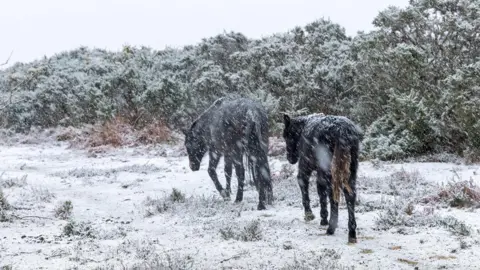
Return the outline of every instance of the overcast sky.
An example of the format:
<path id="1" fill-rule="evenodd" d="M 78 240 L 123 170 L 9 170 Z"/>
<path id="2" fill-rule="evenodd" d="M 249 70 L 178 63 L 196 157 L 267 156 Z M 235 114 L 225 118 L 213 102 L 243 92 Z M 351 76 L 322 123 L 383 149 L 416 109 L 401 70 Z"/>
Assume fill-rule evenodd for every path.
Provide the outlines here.
<path id="1" fill-rule="evenodd" d="M 405 7 L 409 0 L 249 0 L 69 0 L 0 0 L 0 63 L 4 62 L 12 50 L 14 51 L 10 63 L 29 61 L 81 46 L 85 46 L 117 50 L 125 44 L 149 46 L 156 49 L 162 49 L 166 46 L 176 47 L 199 42 L 204 37 L 209 37 L 227 31 L 241 32 L 252 39 L 279 32 L 284 32 L 296 26 L 302 26 L 321 17 L 329 18 L 345 27 L 348 34 L 353 35 L 360 30 L 372 30 L 372 19 L 382 10 L 391 5 Z"/>

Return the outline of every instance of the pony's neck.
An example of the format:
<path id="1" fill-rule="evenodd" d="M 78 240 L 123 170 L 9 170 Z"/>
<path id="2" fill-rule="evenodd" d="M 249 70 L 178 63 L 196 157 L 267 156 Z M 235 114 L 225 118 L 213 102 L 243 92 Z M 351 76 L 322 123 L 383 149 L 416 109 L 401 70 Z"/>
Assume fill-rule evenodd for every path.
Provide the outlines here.
<path id="1" fill-rule="evenodd" d="M 297 120 L 297 127 L 301 130 L 299 131 L 303 131 L 303 129 L 304 129 L 308 119 L 307 117 L 299 117 Z"/>
<path id="2" fill-rule="evenodd" d="M 205 140 L 208 141 L 209 137 L 209 131 L 208 133 L 209 128 L 208 128 L 210 116 L 209 118 L 209 112 L 205 112 L 197 118 L 195 126 L 195 134 L 196 134 Z"/>

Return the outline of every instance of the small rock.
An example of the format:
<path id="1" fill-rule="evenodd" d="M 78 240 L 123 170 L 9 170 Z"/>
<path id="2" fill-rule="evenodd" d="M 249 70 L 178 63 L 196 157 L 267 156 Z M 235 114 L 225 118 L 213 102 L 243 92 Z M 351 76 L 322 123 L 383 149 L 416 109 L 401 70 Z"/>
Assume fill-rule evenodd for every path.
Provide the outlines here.
<path id="1" fill-rule="evenodd" d="M 291 241 L 285 241 L 283 244 L 284 251 L 285 250 L 289 250 L 293 249 L 293 245 Z"/>

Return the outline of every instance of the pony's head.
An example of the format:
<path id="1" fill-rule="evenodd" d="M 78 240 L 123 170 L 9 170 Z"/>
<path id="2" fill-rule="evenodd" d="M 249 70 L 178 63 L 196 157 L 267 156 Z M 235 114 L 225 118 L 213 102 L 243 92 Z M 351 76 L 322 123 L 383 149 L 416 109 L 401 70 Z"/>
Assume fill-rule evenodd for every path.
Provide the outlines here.
<path id="1" fill-rule="evenodd" d="M 207 151 L 207 144 L 205 139 L 202 133 L 202 127 L 197 124 L 196 120 L 188 130 L 184 130 L 183 132 L 185 136 L 185 145 L 187 152 L 189 160 L 189 166 L 192 171 L 199 171 L 201 162 L 204 156 Z"/>
<path id="2" fill-rule="evenodd" d="M 298 161 L 299 156 L 298 151 L 298 143 L 301 135 L 302 129 L 302 124 L 295 119 L 291 119 L 287 114 L 284 114 L 284 124 L 283 137 L 286 143 L 287 159 L 289 163 L 294 164 Z"/>

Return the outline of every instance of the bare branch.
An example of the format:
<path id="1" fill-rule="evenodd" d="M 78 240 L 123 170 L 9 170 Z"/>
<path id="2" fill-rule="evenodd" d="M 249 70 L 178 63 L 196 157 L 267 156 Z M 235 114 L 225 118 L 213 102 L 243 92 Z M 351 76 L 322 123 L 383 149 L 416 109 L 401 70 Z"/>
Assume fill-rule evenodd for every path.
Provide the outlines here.
<path id="1" fill-rule="evenodd" d="M 0 65 L 1 66 L 7 65 L 10 60 L 13 53 L 13 49 L 12 51 L 7 59 L 5 63 L 1 64 Z"/>

